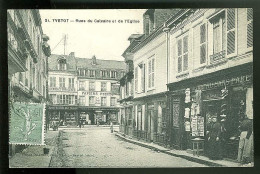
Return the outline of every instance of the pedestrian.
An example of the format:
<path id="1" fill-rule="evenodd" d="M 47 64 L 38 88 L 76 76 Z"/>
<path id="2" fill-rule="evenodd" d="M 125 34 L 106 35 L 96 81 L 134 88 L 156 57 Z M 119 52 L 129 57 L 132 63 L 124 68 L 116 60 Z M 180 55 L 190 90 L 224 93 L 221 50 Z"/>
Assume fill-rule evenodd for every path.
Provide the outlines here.
<path id="1" fill-rule="evenodd" d="M 245 117 L 240 123 L 239 130 L 241 131 L 240 136 L 238 154 L 237 161 L 243 164 L 247 164 L 253 162 L 253 124 L 252 120 Z"/>
<path id="2" fill-rule="evenodd" d="M 209 139 L 208 141 L 209 137 L 209 132 L 211 131 L 213 123 L 211 117 L 208 117 L 206 125 L 206 128 L 207 132 L 206 130 L 205 141 L 205 154 L 207 154 L 208 156 L 209 152 Z"/>
<path id="3" fill-rule="evenodd" d="M 79 124 L 80 129 L 81 128 L 82 122 L 82 117 L 80 117 Z"/>
<path id="4" fill-rule="evenodd" d="M 111 120 L 110 124 L 110 128 L 112 134 L 113 132 L 113 122 Z"/>
<path id="5" fill-rule="evenodd" d="M 209 158 L 215 160 L 217 160 L 222 159 L 221 148 L 221 143 L 220 139 L 221 131 L 221 124 L 218 122 L 217 117 L 215 114 L 213 117 L 212 115 L 212 126 L 210 131 L 209 132 L 208 142 L 209 152 Z"/>

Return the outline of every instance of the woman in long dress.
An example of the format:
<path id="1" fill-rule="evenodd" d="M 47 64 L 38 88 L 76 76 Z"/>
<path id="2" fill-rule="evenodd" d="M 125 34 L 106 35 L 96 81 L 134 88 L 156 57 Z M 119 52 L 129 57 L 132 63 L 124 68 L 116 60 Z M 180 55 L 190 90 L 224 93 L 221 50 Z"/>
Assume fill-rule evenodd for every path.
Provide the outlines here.
<path id="1" fill-rule="evenodd" d="M 208 151 L 209 157 L 210 159 L 217 160 L 222 159 L 221 148 L 221 143 L 220 139 L 221 131 L 221 124 L 217 121 L 217 117 L 215 115 L 212 119 L 212 123 L 211 128 L 209 134 L 208 141 L 209 153 Z"/>

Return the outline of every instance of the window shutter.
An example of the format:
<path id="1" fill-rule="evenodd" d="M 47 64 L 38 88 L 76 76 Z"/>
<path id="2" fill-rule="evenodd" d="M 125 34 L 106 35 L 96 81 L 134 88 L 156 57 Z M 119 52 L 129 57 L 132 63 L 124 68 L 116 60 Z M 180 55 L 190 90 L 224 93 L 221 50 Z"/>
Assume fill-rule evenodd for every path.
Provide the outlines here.
<path id="1" fill-rule="evenodd" d="M 148 67 L 148 77 L 149 75 L 148 80 L 148 86 L 150 89 L 151 85 L 151 68 L 152 70 L 151 65 L 151 60 L 149 60 Z"/>
<path id="2" fill-rule="evenodd" d="M 138 88 L 138 70 L 136 66 L 135 69 L 135 92 L 139 91 L 137 90 Z"/>
<path id="3" fill-rule="evenodd" d="M 253 21 L 252 23 L 253 17 L 253 10 L 252 8 L 248 8 L 247 11 L 247 48 L 252 47 L 253 45 Z"/>
<path id="4" fill-rule="evenodd" d="M 180 40 L 182 39 L 178 40 L 178 45 L 177 43 L 178 49 L 178 72 L 181 72 L 182 70 L 182 40 Z"/>
<path id="5" fill-rule="evenodd" d="M 199 25 L 195 27 L 193 31 L 193 37 L 194 35 L 193 40 L 193 64 L 196 69 L 199 65 L 200 59 L 199 61 L 200 57 L 200 38 L 199 40 L 200 36 L 200 27 Z"/>
<path id="6" fill-rule="evenodd" d="M 154 87 L 154 61 L 156 60 L 152 59 L 152 75 L 151 86 Z"/>
<path id="7" fill-rule="evenodd" d="M 183 58 L 183 71 L 189 70 L 188 69 L 188 36 L 185 36 L 183 39 L 183 55 L 184 53 Z"/>
<path id="8" fill-rule="evenodd" d="M 146 76 L 145 71 L 145 64 L 143 64 L 143 69 L 142 67 L 143 72 L 142 85 L 142 90 L 144 93 L 145 89 L 145 74 Z"/>
<path id="9" fill-rule="evenodd" d="M 200 27 L 200 64 L 202 64 L 206 62 L 206 25 L 204 24 L 203 23 Z"/>
<path id="10" fill-rule="evenodd" d="M 230 8 L 232 9 L 227 9 L 227 55 L 229 55 L 235 53 L 236 47 L 235 45 L 236 41 L 236 13 L 234 8 Z"/>

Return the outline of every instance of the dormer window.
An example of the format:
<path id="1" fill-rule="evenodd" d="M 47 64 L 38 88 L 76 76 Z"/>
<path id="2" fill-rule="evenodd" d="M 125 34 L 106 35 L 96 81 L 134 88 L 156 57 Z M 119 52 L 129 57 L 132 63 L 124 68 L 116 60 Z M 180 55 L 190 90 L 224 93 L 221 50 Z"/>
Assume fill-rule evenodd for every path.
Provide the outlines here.
<path id="1" fill-rule="evenodd" d="M 58 64 L 58 70 L 66 70 L 67 69 L 66 60 L 67 59 L 59 59 Z"/>

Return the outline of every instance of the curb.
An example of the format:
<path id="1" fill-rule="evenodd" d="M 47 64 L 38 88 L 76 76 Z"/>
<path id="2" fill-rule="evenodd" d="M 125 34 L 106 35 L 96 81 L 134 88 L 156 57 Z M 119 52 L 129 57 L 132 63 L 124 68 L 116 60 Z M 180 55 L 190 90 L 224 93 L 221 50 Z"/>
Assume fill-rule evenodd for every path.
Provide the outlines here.
<path id="1" fill-rule="evenodd" d="M 117 133 L 115 135 L 120 138 L 126 141 L 127 142 L 129 142 L 143 147 L 158 151 L 172 156 L 179 157 L 185 159 L 189 161 L 195 162 L 201 164 L 202 164 L 212 167 L 227 167 L 227 166 L 216 163 L 210 161 L 202 160 L 204 159 L 199 159 L 197 158 L 184 155 L 181 155 L 170 152 L 163 150 L 157 148 L 150 145 L 144 144 L 140 142 L 132 141 L 132 140 L 122 136 Z"/>

